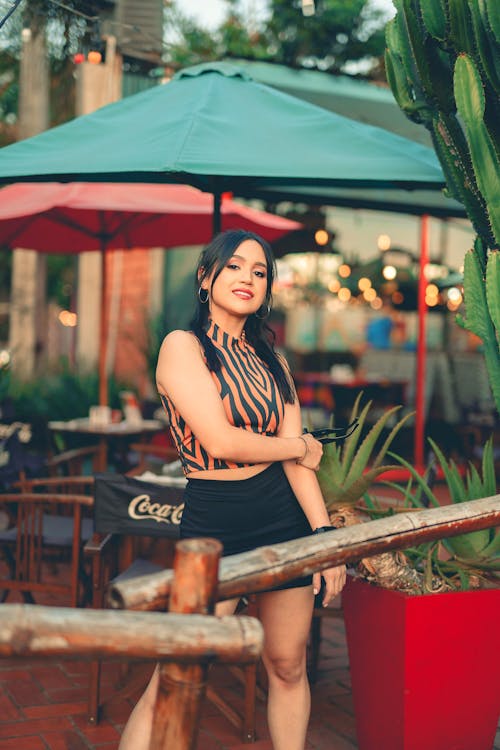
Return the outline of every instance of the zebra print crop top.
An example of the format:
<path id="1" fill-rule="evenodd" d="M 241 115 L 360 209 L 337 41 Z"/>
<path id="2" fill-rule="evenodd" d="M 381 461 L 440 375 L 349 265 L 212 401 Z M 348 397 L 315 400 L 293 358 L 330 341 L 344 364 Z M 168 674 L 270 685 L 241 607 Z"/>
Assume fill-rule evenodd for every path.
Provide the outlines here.
<path id="1" fill-rule="evenodd" d="M 268 367 L 256 353 L 254 348 L 245 341 L 234 337 L 225 332 L 212 321 L 207 331 L 217 351 L 221 365 L 219 372 L 210 372 L 217 387 L 229 422 L 236 427 L 270 436 L 275 435 L 284 414 L 284 400 Z M 161 400 L 170 422 L 170 430 L 180 458 L 184 473 L 214 469 L 231 469 L 252 465 L 216 459 L 208 454 L 176 409 L 171 399 L 160 393 Z"/>

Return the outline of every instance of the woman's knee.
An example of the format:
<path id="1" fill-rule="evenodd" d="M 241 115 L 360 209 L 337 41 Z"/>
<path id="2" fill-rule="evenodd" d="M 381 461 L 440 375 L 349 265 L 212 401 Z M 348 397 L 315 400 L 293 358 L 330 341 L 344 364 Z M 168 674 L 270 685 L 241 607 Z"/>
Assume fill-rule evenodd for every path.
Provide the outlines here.
<path id="1" fill-rule="evenodd" d="M 306 665 L 305 654 L 294 657 L 288 657 L 265 655 L 264 660 L 269 680 L 275 680 L 288 686 L 292 686 L 298 684 L 305 678 L 306 672 Z"/>

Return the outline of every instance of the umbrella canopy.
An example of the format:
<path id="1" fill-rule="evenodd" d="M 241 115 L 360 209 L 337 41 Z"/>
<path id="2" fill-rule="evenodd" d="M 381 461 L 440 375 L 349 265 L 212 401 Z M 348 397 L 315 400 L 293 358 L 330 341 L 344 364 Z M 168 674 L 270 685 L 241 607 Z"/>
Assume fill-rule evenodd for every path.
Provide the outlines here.
<path id="1" fill-rule="evenodd" d="M 213 206 L 210 196 L 186 185 L 59 183 L 34 184 L 21 183 L 0 189 L 0 245 L 11 248 L 23 247 L 44 252 L 75 253 L 91 250 L 102 250 L 101 317 L 99 355 L 99 400 L 101 404 L 107 404 L 105 296 L 106 292 L 106 274 L 105 251 L 111 249 L 158 246 L 167 248 L 207 243 L 211 236 Z M 231 200 L 223 200 L 221 209 L 223 228 L 242 228 L 256 232 L 271 242 L 302 226 L 297 222 L 243 206 Z"/>
<path id="2" fill-rule="evenodd" d="M 241 69 L 226 63 L 211 63 L 182 70 L 169 83 L 129 97 L 36 136 L 0 150 L 0 182 L 13 182 L 21 180 L 179 182 L 191 184 L 213 193 L 254 189 L 266 185 L 293 184 L 327 186 L 422 188 L 439 189 L 445 184 L 439 161 L 431 149 L 378 128 L 350 120 L 251 80 Z"/>
<path id="3" fill-rule="evenodd" d="M 213 208 L 211 196 L 186 185 L 170 185 L 111 183 L 100 184 L 84 183 L 48 183 L 42 184 L 20 183 L 0 189 L 0 244 L 11 248 L 22 247 L 52 253 L 74 253 L 90 250 L 103 250 L 136 247 L 176 247 L 207 243 L 211 237 Z M 255 232 L 271 242 L 301 227 L 300 223 L 244 206 L 230 199 L 223 199 L 221 209 L 223 229 L 240 228 Z"/>

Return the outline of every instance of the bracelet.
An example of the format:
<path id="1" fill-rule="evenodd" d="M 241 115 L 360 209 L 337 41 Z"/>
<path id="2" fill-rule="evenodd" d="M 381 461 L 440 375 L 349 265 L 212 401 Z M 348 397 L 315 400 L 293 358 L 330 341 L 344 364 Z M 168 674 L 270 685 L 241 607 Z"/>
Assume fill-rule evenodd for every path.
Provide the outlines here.
<path id="1" fill-rule="evenodd" d="M 296 461 L 297 464 L 301 464 L 304 459 L 305 459 L 307 455 L 308 449 L 307 443 L 304 437 L 300 436 L 298 437 L 303 441 L 305 448 L 304 454 L 303 454 L 301 458 L 297 458 Z"/>

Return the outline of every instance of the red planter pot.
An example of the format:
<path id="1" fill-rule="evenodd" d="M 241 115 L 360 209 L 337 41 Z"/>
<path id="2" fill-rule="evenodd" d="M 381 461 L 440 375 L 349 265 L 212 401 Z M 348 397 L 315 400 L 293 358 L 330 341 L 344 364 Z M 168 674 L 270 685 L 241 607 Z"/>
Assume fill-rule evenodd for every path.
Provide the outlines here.
<path id="1" fill-rule="evenodd" d="M 350 580 L 342 593 L 359 750 L 492 750 L 500 711 L 500 589 L 413 596 L 386 590 L 362 581 Z"/>

